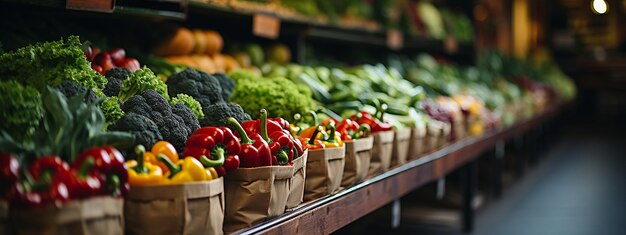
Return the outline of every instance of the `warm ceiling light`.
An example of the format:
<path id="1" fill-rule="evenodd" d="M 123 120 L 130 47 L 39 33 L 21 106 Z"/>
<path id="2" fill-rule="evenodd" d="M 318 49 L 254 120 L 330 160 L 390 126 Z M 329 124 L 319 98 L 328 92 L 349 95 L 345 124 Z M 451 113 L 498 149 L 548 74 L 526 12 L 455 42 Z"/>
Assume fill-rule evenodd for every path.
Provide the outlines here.
<path id="1" fill-rule="evenodd" d="M 592 11 L 597 14 L 605 14 L 608 10 L 608 5 L 605 0 L 593 0 L 592 3 Z"/>

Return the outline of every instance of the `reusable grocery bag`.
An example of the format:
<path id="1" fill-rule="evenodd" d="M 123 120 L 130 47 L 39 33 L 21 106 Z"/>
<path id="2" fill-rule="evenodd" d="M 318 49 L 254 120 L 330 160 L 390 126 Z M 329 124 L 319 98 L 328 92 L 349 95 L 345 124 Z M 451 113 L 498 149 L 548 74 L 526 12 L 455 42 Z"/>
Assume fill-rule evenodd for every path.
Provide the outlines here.
<path id="1" fill-rule="evenodd" d="M 345 148 L 345 163 L 342 182 L 341 185 L 343 187 L 347 187 L 362 181 L 368 176 L 369 170 L 372 153 L 373 141 L 373 137 L 370 136 L 365 138 L 344 142 Z"/>
<path id="2" fill-rule="evenodd" d="M 411 138 L 411 129 L 407 128 L 403 128 L 405 129 L 396 130 L 394 134 L 393 146 L 392 155 L 391 166 L 397 166 L 406 163 L 408 156 L 409 147 Z"/>
<path id="3" fill-rule="evenodd" d="M 126 227 L 126 234 L 148 234 L 152 235 L 167 234 L 180 234 L 184 235 L 199 234 L 223 234 L 223 226 L 225 202 L 223 177 L 213 180 L 172 185 L 161 185 L 132 187 L 124 204 Z"/>
<path id="4" fill-rule="evenodd" d="M 232 232 L 249 227 L 270 218 L 283 214 L 285 210 L 289 193 L 289 186 L 293 173 L 293 166 L 264 166 L 266 167 L 240 168 L 225 176 L 225 187 L 226 201 L 224 228 L 225 232 Z"/>
<path id="5" fill-rule="evenodd" d="M 306 167 L 306 173 L 304 201 L 307 201 L 319 198 L 326 195 L 336 193 L 340 189 L 345 163 L 345 146 L 335 148 L 330 148 L 310 150 Z"/>
<path id="6" fill-rule="evenodd" d="M 378 174 L 387 170 L 390 166 L 393 147 L 394 131 L 385 131 L 383 132 L 378 132 L 373 134 L 374 141 L 373 146 L 372 153 L 372 157 L 370 165 L 369 174 L 371 176 Z"/>
<path id="7" fill-rule="evenodd" d="M 416 159 L 426 152 L 425 149 L 426 132 L 426 128 L 425 128 L 416 127 L 412 129 L 411 136 L 411 143 L 409 149 L 409 159 Z"/>
<path id="8" fill-rule="evenodd" d="M 65 203 L 61 207 L 51 206 L 42 208 L 28 209 L 13 209 L 9 208 L 9 212 L 7 220 L 8 230 L 8 234 L 23 234 L 28 235 L 32 234 L 69 235 L 76 235 L 117 234 L 121 235 L 124 234 L 124 226 L 123 199 L 106 196 L 102 196 L 81 200 L 76 200 Z"/>
<path id="9" fill-rule="evenodd" d="M 291 180 L 289 189 L 289 193 L 286 206 L 286 209 L 290 209 L 295 207 L 299 205 L 299 204 L 303 202 L 304 191 L 305 185 L 306 169 L 306 165 L 308 157 L 308 148 L 301 156 L 293 160 L 293 172 Z"/>

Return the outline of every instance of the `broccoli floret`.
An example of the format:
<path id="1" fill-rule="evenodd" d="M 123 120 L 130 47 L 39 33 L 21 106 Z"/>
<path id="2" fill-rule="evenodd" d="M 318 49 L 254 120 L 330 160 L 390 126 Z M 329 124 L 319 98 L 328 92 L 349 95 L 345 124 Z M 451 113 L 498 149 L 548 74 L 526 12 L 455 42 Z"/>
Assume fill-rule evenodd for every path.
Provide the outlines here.
<path id="1" fill-rule="evenodd" d="M 105 77 L 109 79 L 116 79 L 122 81 L 126 80 L 128 78 L 132 75 L 132 73 L 129 69 L 125 68 L 114 68 L 105 72 Z"/>
<path id="2" fill-rule="evenodd" d="M 202 107 L 207 107 L 212 104 L 224 101 L 222 94 L 222 88 L 218 79 L 204 72 L 192 69 L 188 69 L 173 75 L 167 80 L 167 84 L 170 96 L 175 96 L 180 93 L 190 95 L 200 103 Z"/>
<path id="3" fill-rule="evenodd" d="M 191 110 L 196 117 L 197 120 L 201 120 L 204 116 L 200 103 L 192 97 L 188 95 L 184 94 L 179 94 L 175 96 L 177 97 L 172 98 L 171 103 L 173 105 L 180 103 L 184 105 Z"/>
<path id="4" fill-rule="evenodd" d="M 163 139 L 158 127 L 155 123 L 145 116 L 133 113 L 128 113 L 112 125 L 108 126 L 108 130 L 122 131 L 131 133 L 135 137 L 135 141 L 133 146 L 140 144 L 148 147 L 154 145 L 158 141 Z"/>
<path id="5" fill-rule="evenodd" d="M 221 73 L 216 73 L 218 74 L 213 74 L 214 77 L 218 79 L 222 88 L 222 98 L 225 100 L 229 100 L 232 95 L 232 92 L 235 87 L 235 82 L 226 75 Z"/>
<path id="6" fill-rule="evenodd" d="M 188 127 L 183 118 L 173 112 L 172 108 L 165 98 L 155 91 L 151 89 L 148 89 L 128 99 L 122 106 L 122 110 L 127 113 L 134 113 L 142 115 L 150 119 L 158 126 L 159 130 L 162 135 L 164 140 L 168 141 L 181 152 L 184 147 L 187 138 L 192 132 L 194 126 Z M 190 110 L 189 109 L 189 114 L 193 115 Z"/>
<path id="7" fill-rule="evenodd" d="M 105 95 L 110 97 L 118 95 L 123 81 L 127 79 L 132 74 L 129 69 L 123 68 L 114 68 L 109 70 L 105 73 L 105 77 L 106 77 L 108 81 L 103 91 Z"/>
<path id="8" fill-rule="evenodd" d="M 194 115 L 193 111 L 182 103 L 177 103 L 173 105 L 172 106 L 172 110 L 173 114 L 178 115 L 182 119 L 185 124 L 191 131 L 192 132 L 200 128 L 198 118 Z"/>
<path id="9" fill-rule="evenodd" d="M 65 80 L 56 88 L 69 99 L 70 98 L 79 95 L 83 95 L 83 101 L 84 101 L 89 104 L 95 103 L 99 100 L 97 95 L 93 92 L 93 90 L 74 82 L 73 81 Z"/>
<path id="10" fill-rule="evenodd" d="M 100 104 L 100 108 L 102 111 L 107 121 L 107 125 L 115 122 L 125 115 L 120 106 L 122 104 L 116 96 L 112 96 L 112 97 L 107 98 Z"/>
<path id="11" fill-rule="evenodd" d="M 0 130 L 6 131 L 9 134 L 14 138 L 21 141 L 32 136 L 44 115 L 44 111 L 42 105 L 42 100 L 41 95 L 35 88 L 28 86 L 23 86 L 15 81 L 9 81 L 5 82 L 0 82 L 0 109 L 2 111 L 0 114 Z"/>
<path id="12" fill-rule="evenodd" d="M 241 106 L 235 103 L 227 103 L 223 102 L 211 105 L 203 109 L 205 114 L 205 118 L 200 121 L 202 126 L 226 126 L 228 117 L 232 117 L 236 119 L 240 123 L 251 119 L 249 114 L 245 113 Z"/>
<path id="13" fill-rule="evenodd" d="M 159 78 L 148 68 L 144 66 L 143 68 L 136 71 L 127 79 L 122 82 L 122 86 L 120 88 L 119 96 L 118 96 L 120 100 L 125 101 L 137 94 L 146 90 L 151 89 L 155 90 L 159 94 L 167 100 L 169 100 L 169 96 L 167 92 L 167 87 L 163 81 Z"/>

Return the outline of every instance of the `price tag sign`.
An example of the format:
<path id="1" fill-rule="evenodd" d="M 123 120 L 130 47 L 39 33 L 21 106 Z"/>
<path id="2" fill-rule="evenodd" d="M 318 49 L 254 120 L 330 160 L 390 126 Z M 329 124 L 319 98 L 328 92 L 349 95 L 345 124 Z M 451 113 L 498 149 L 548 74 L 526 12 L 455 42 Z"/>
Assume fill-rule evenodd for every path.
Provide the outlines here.
<path id="1" fill-rule="evenodd" d="M 269 38 L 270 39 L 274 39 L 278 38 L 280 31 L 280 20 L 276 17 L 270 15 L 264 14 L 255 14 L 253 17 L 253 35 L 261 37 Z"/>
<path id="2" fill-rule="evenodd" d="M 66 8 L 69 9 L 76 10 L 89 11 L 104 12 L 109 13 L 113 12 L 115 0 L 67 0 L 66 3 Z"/>
<path id="3" fill-rule="evenodd" d="M 403 46 L 403 33 L 398 30 L 397 30 L 392 29 L 387 31 L 387 38 L 386 43 L 387 41 L 387 46 L 391 49 L 397 50 L 402 48 Z"/>
<path id="4" fill-rule="evenodd" d="M 449 36 L 445 38 L 444 43 L 444 49 L 447 53 L 452 54 L 454 54 L 458 52 L 458 41 L 453 37 Z"/>

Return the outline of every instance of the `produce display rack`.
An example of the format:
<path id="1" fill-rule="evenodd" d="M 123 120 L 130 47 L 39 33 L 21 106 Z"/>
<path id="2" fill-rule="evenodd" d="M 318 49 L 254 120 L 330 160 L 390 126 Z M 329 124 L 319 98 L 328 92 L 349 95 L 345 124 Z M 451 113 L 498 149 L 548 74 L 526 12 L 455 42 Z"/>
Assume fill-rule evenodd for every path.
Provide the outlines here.
<path id="1" fill-rule="evenodd" d="M 279 19 L 281 24 L 280 35 L 285 36 L 296 40 L 295 51 L 297 62 L 304 63 L 304 46 L 312 41 L 319 40 L 335 43 L 341 45 L 356 45 L 374 47 L 377 49 L 385 49 L 392 52 L 404 52 L 408 53 L 421 52 L 440 54 L 452 57 L 462 57 L 461 59 L 468 61 L 472 61 L 476 53 L 473 42 L 454 42 L 455 46 L 452 48 L 446 46 L 446 40 L 442 40 L 421 36 L 402 35 L 402 46 L 394 49 L 390 48 L 388 38 L 390 33 L 382 29 L 374 29 L 363 27 L 349 27 L 336 24 L 307 21 L 300 19 L 286 18 L 278 16 L 269 12 L 263 12 L 262 14 L 270 15 Z M 251 29 L 241 29 L 251 31 L 252 22 L 255 14 L 259 14 L 258 12 L 235 9 L 220 5 L 190 0 L 188 6 L 188 19 L 194 19 L 199 18 L 203 20 L 207 18 L 216 18 L 239 21 Z"/>
<path id="2" fill-rule="evenodd" d="M 270 12 L 261 13 L 248 10 L 234 9 L 224 6 L 192 0 L 152 0 L 148 1 L 126 0 L 116 0 L 114 10 L 110 13 L 70 10 L 66 10 L 65 1 L 57 0 L 36 1 L 32 0 L 1 0 L 0 3 L 8 3 L 12 6 L 23 7 L 38 7 L 47 10 L 57 10 L 69 12 L 76 14 L 91 14 L 98 17 L 131 17 L 154 20 L 179 22 L 188 21 L 200 22 L 203 27 L 207 27 L 209 21 L 212 27 L 221 24 L 227 24 L 224 28 L 233 28 L 232 25 L 237 25 L 236 30 L 251 32 L 255 14 L 263 14 L 275 17 L 280 21 L 280 38 L 292 47 L 297 62 L 305 63 L 305 46 L 315 41 L 322 41 L 334 43 L 338 45 L 352 45 L 365 46 L 379 50 L 402 53 L 409 53 L 424 52 L 444 55 L 455 58 L 460 58 L 461 62 L 466 61 L 473 61 L 476 53 L 473 42 L 455 42 L 452 50 L 446 44 L 446 40 L 441 40 L 420 36 L 402 35 L 402 46 L 392 49 L 389 45 L 389 32 L 379 28 L 375 29 L 355 26 L 345 26 L 325 22 L 309 21 L 297 18 L 282 18 Z"/>
<path id="3" fill-rule="evenodd" d="M 347 225 L 385 205 L 398 199 L 421 186 L 438 179 L 457 169 L 461 169 L 465 180 L 464 184 L 462 222 L 463 230 L 468 232 L 472 230 L 474 218 L 474 212 L 471 206 L 471 200 L 475 195 L 476 176 L 476 161 L 481 154 L 491 149 L 502 149 L 496 153 L 503 156 L 502 145 L 513 138 L 524 134 L 542 125 L 556 117 L 570 103 L 559 103 L 529 119 L 520 122 L 508 128 L 487 132 L 480 136 L 463 139 L 441 149 L 399 166 L 335 194 L 326 196 L 317 200 L 305 203 L 291 211 L 250 228 L 235 232 L 235 234 L 310 234 L 314 232 L 322 234 L 329 234 Z M 499 180 L 494 187 L 501 188 Z"/>

